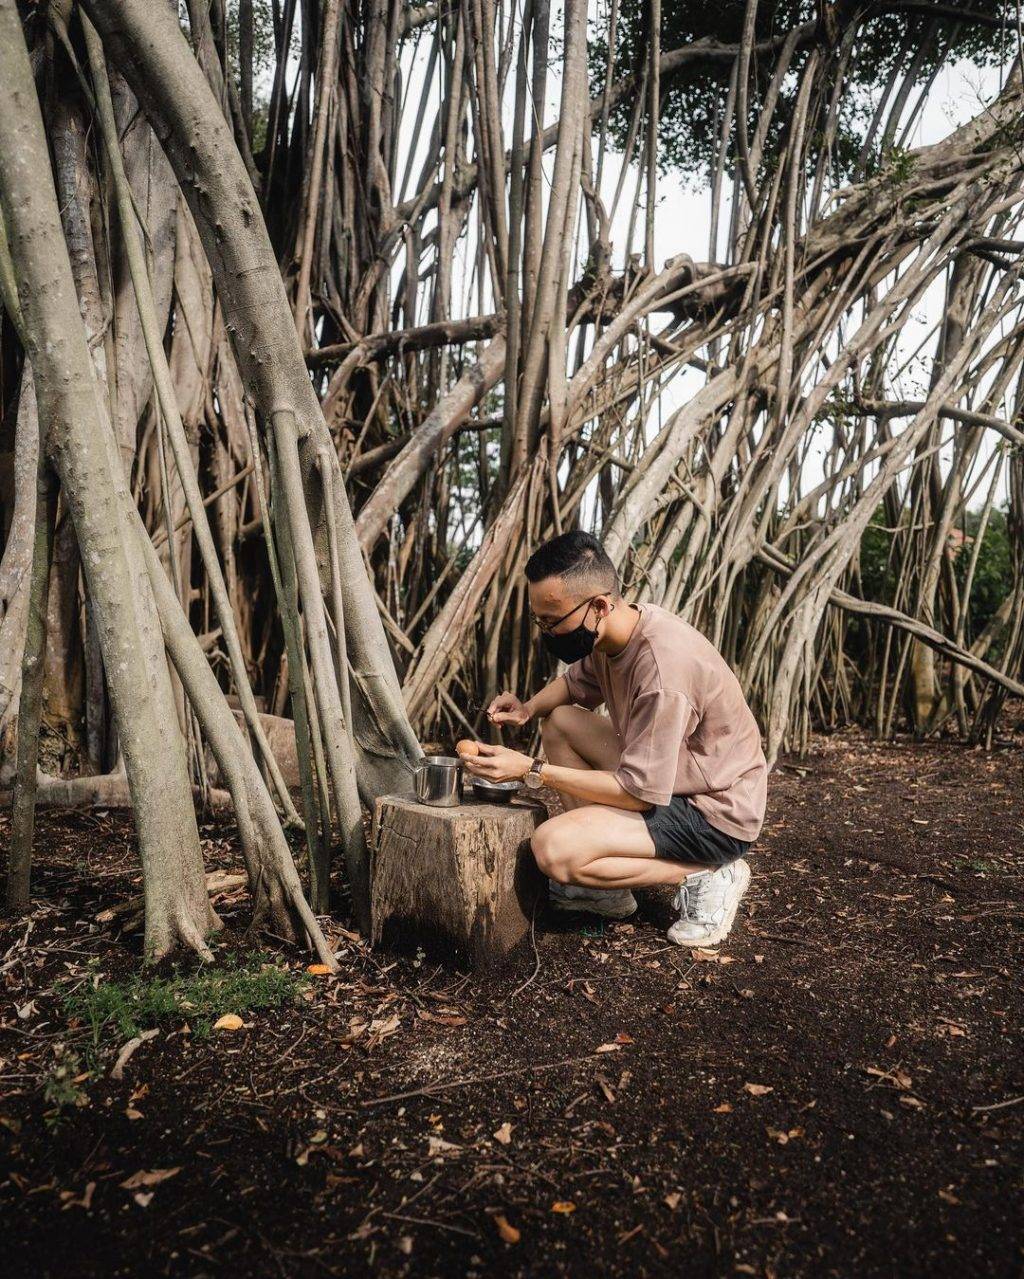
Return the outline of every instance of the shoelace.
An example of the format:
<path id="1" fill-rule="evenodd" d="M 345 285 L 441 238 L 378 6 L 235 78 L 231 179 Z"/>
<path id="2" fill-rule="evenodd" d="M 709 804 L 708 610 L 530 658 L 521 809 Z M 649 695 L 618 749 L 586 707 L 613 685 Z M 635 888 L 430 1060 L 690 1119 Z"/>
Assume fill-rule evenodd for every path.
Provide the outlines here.
<path id="1" fill-rule="evenodd" d="M 703 877 L 697 879 L 692 890 L 685 881 L 680 885 L 678 897 L 678 905 L 681 912 L 685 917 L 696 922 L 697 918 L 697 910 L 701 889 L 705 881 Z"/>

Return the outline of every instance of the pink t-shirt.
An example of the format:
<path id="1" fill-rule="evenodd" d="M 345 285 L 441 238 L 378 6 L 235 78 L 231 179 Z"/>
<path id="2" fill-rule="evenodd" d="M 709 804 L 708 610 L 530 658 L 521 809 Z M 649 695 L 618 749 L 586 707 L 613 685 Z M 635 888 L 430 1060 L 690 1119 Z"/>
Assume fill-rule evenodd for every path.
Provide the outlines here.
<path id="1" fill-rule="evenodd" d="M 596 650 L 564 671 L 571 702 L 592 709 L 605 702 L 622 750 L 615 778 L 628 793 L 653 805 L 667 805 L 673 793 L 688 796 L 712 826 L 743 841 L 753 841 L 762 830 L 767 798 L 767 766 L 756 721 L 747 704 L 737 678 L 715 647 L 695 628 L 659 605 L 629 605 L 641 614 L 624 649 L 614 656 Z"/>

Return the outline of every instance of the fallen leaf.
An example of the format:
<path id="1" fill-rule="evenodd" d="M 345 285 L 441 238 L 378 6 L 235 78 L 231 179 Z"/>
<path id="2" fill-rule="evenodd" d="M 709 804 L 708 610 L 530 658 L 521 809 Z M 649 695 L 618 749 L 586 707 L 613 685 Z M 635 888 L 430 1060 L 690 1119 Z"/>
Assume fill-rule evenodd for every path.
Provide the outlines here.
<path id="1" fill-rule="evenodd" d="M 155 1192 L 151 1191 L 147 1192 L 138 1191 L 133 1194 L 133 1199 L 139 1206 L 143 1208 L 147 1207 L 152 1200 Z"/>
<path id="2" fill-rule="evenodd" d="M 521 1231 L 510 1224 L 504 1214 L 496 1214 L 493 1219 L 499 1235 L 504 1242 L 508 1244 L 516 1244 L 520 1241 L 521 1235 Z"/>
<path id="3" fill-rule="evenodd" d="M 621 1032 L 616 1035 L 615 1043 L 622 1045 L 632 1044 L 635 1042 L 632 1036 L 623 1032 Z"/>
<path id="4" fill-rule="evenodd" d="M 908 1089 L 912 1083 L 912 1077 L 904 1071 L 898 1070 L 888 1071 L 875 1067 L 869 1066 L 864 1068 L 866 1073 L 875 1077 L 887 1080 L 900 1089 Z"/>
<path id="5" fill-rule="evenodd" d="M 177 1175 L 181 1170 L 180 1166 L 166 1169 L 141 1170 L 133 1174 L 120 1184 L 121 1188 L 133 1190 L 143 1187 L 151 1187 L 159 1184 Z"/>
<path id="6" fill-rule="evenodd" d="M 96 1188 L 96 1182 L 91 1181 L 87 1184 L 83 1193 L 80 1197 L 76 1197 L 73 1191 L 66 1191 L 61 1193 L 61 1199 L 63 1200 L 62 1211 L 74 1207 L 80 1207 L 88 1211 L 91 1207 L 92 1198 Z"/>
<path id="7" fill-rule="evenodd" d="M 672 1192 L 664 1196 L 663 1201 L 668 1208 L 673 1211 L 677 1208 L 681 1200 L 681 1193 L 677 1192 Z"/>
<path id="8" fill-rule="evenodd" d="M 938 1196 L 946 1202 L 955 1205 L 961 1202 L 957 1196 L 947 1189 L 940 1189 L 938 1192 Z"/>
<path id="9" fill-rule="evenodd" d="M 364 1145 L 360 1142 L 351 1148 L 348 1153 L 350 1158 L 362 1158 L 365 1156 Z"/>
<path id="10" fill-rule="evenodd" d="M 431 1135 L 428 1139 L 428 1153 L 431 1158 L 440 1155 L 450 1152 L 457 1151 L 461 1149 L 458 1145 L 447 1141 L 442 1138 Z"/>
<path id="11" fill-rule="evenodd" d="M 766 1125 L 766 1133 L 772 1140 L 777 1141 L 781 1145 L 786 1145 L 790 1141 L 802 1136 L 804 1131 L 802 1128 L 795 1128 L 788 1130 L 778 1130 Z"/>
<path id="12" fill-rule="evenodd" d="M 899 1102 L 909 1108 L 922 1109 L 926 1108 L 926 1103 L 920 1099 L 910 1094 L 901 1093 L 899 1097 Z"/>
<path id="13" fill-rule="evenodd" d="M 467 1019 L 465 1016 L 453 1014 L 436 1014 L 424 1009 L 420 1009 L 417 1013 L 418 1018 L 425 1021 L 450 1026 L 459 1026 L 467 1024 Z"/>
<path id="14" fill-rule="evenodd" d="M 320 976 L 321 975 L 329 975 L 332 971 L 331 967 L 322 963 L 314 963 L 307 966 L 305 970 L 307 974 Z"/>
<path id="15" fill-rule="evenodd" d="M 597 1054 L 621 1051 L 622 1044 L 611 1042 L 600 1045 L 595 1051 Z"/>
<path id="16" fill-rule="evenodd" d="M 733 1109 L 732 1105 L 728 1102 L 724 1102 L 713 1108 L 713 1113 L 731 1113 Z"/>
<path id="17" fill-rule="evenodd" d="M 757 1097 L 765 1095 L 773 1091 L 773 1086 L 769 1086 L 746 1082 L 743 1086 L 746 1091 L 752 1095 Z"/>
<path id="18" fill-rule="evenodd" d="M 576 1211 L 576 1204 L 572 1201 L 555 1201 L 551 1207 L 551 1212 L 559 1214 L 567 1215 Z"/>
<path id="19" fill-rule="evenodd" d="M 510 1123 L 506 1120 L 493 1134 L 494 1139 L 503 1145 L 507 1145 L 511 1143 L 511 1136 L 512 1128 Z"/>
<path id="20" fill-rule="evenodd" d="M 690 952 L 691 958 L 696 962 L 716 962 L 720 959 L 717 951 L 704 948 L 693 948 Z"/>
<path id="21" fill-rule="evenodd" d="M 130 1120 L 134 1121 L 143 1119 L 144 1117 L 143 1113 L 133 1107 L 127 1107 L 124 1113 L 126 1117 Z"/>
<path id="22" fill-rule="evenodd" d="M 214 1024 L 213 1029 L 218 1030 L 236 1031 L 242 1028 L 244 1024 L 243 1019 L 235 1013 L 229 1013 L 221 1016 Z"/>

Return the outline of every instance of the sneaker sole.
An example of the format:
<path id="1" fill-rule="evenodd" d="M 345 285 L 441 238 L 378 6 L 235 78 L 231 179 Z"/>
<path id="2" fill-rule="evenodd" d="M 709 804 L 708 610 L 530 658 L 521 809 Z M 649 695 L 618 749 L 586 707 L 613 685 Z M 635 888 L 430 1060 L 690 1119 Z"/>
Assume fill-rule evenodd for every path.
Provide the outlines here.
<path id="1" fill-rule="evenodd" d="M 635 913 L 637 907 L 635 903 L 630 907 L 624 909 L 608 903 L 581 899 L 571 899 L 567 901 L 558 901 L 554 899 L 549 899 L 549 903 L 553 909 L 560 913 L 589 913 L 606 918 L 619 919 L 624 919 Z"/>
<path id="2" fill-rule="evenodd" d="M 667 938 L 675 944 L 706 947 L 720 944 L 730 934 L 735 918 L 739 904 L 749 887 L 751 876 L 749 866 L 745 859 L 740 859 L 740 874 L 743 881 L 742 886 L 734 901 L 730 910 L 718 927 L 700 939 L 684 938 L 678 941 L 673 935 L 673 928 L 668 929 Z"/>

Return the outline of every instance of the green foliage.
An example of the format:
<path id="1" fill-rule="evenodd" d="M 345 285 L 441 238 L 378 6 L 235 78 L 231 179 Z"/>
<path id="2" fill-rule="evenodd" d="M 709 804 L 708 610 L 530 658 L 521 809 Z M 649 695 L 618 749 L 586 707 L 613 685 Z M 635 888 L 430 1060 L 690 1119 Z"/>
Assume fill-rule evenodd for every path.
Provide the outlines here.
<path id="1" fill-rule="evenodd" d="M 1010 542 L 1006 510 L 996 508 L 991 513 L 982 542 L 971 590 L 969 621 L 966 638 L 971 642 L 985 627 L 1013 587 L 1013 573 Z M 980 525 L 980 513 L 970 511 L 966 518 L 966 536 L 963 546 L 957 551 L 954 563 L 955 574 L 960 590 L 964 588 L 975 537 Z M 1002 649 L 996 646 L 988 655 L 990 659 Z"/>
<path id="2" fill-rule="evenodd" d="M 225 1013 L 239 1013 L 291 1003 L 308 983 L 305 977 L 278 966 L 265 955 L 255 954 L 239 959 L 230 954 L 222 965 L 191 972 L 176 971 L 169 977 L 137 973 L 122 981 L 103 981 L 99 976 L 66 992 L 62 1000 L 68 1018 L 78 1018 L 90 1028 L 93 1047 L 97 1047 L 106 1034 L 114 1034 L 120 1040 L 131 1038 L 164 1020 L 185 1019 L 198 1039 L 207 1036 L 218 1017 Z"/>
<path id="3" fill-rule="evenodd" d="M 966 638 L 970 644 L 985 627 L 1013 587 L 1013 572 L 1007 516 L 1005 509 L 993 509 L 981 544 L 971 588 Z M 884 513 L 880 507 L 865 531 L 860 543 L 860 573 L 864 598 L 875 602 L 892 603 L 896 582 L 896 574 L 890 553 L 894 534 L 884 526 Z M 961 595 L 965 587 L 976 534 L 980 526 L 980 512 L 967 512 L 965 528 L 955 530 L 951 543 L 955 575 Z M 999 651 L 998 646 L 989 651 L 989 658 Z"/>
<path id="4" fill-rule="evenodd" d="M 82 1061 L 78 1054 L 61 1045 L 57 1045 L 59 1053 L 56 1064 L 50 1071 L 43 1084 L 43 1100 L 48 1109 L 44 1117 L 49 1126 L 57 1125 L 66 1109 L 88 1105 L 88 1097 L 81 1084 L 80 1077 L 83 1073 Z"/>
<path id="5" fill-rule="evenodd" d="M 913 51 L 924 41 L 928 50 L 916 72 L 916 84 L 923 85 L 940 61 L 969 61 L 978 66 L 991 65 L 1010 52 L 1005 30 L 961 19 L 952 5 L 934 17 L 916 11 L 865 17 L 862 8 L 820 5 L 814 0 L 785 0 L 759 4 L 754 39 L 781 43 L 787 33 L 825 12 L 834 28 L 826 37 L 833 64 L 847 21 L 858 21 L 859 29 L 854 54 L 846 71 L 846 86 L 840 100 L 833 160 L 838 176 L 848 178 L 857 161 L 876 97 L 900 63 L 910 64 L 903 41 L 909 36 Z M 662 76 L 658 147 L 661 171 L 676 170 L 699 182 L 711 169 L 732 67 L 732 56 L 697 58 Z M 745 10 L 744 0 L 724 0 L 719 4 L 680 0 L 662 8 L 661 48 L 666 52 L 706 40 L 735 48 L 740 42 Z M 649 7 L 645 0 L 621 0 L 615 78 L 643 68 L 649 44 Z M 783 86 L 764 152 L 764 163 L 771 164 L 791 115 L 809 46 L 796 53 Z M 607 26 L 604 17 L 590 29 L 589 62 L 592 95 L 601 94 L 607 71 Z M 754 135 L 765 90 L 775 64 L 775 51 L 754 55 L 753 72 L 757 77 L 757 90 L 751 94 L 749 132 Z M 610 128 L 613 146 L 623 149 L 636 94 L 629 94 L 611 111 Z M 971 11 L 998 20 L 1004 8 L 994 0 L 976 0 Z M 812 160 L 823 116 L 811 122 Z"/>

